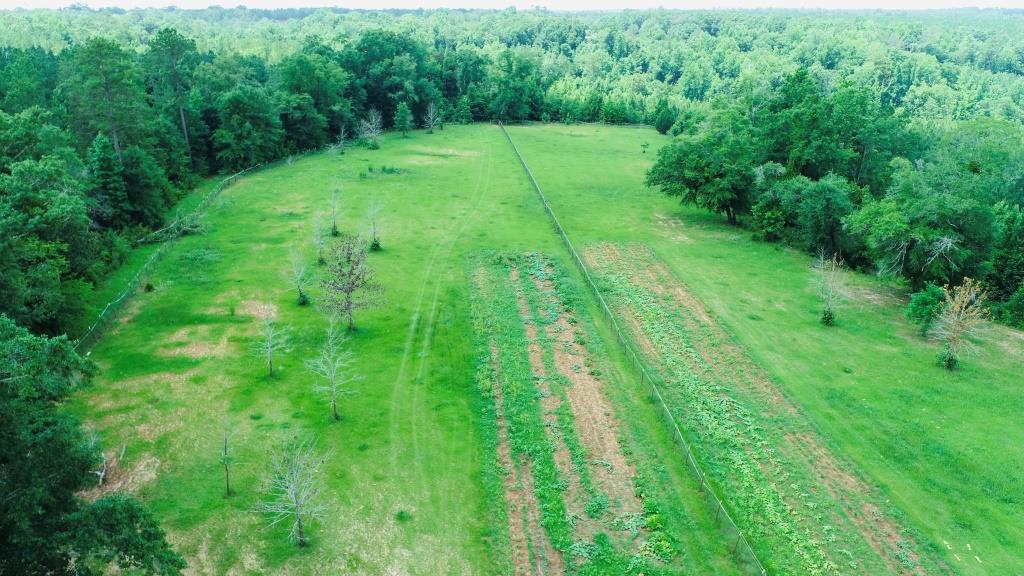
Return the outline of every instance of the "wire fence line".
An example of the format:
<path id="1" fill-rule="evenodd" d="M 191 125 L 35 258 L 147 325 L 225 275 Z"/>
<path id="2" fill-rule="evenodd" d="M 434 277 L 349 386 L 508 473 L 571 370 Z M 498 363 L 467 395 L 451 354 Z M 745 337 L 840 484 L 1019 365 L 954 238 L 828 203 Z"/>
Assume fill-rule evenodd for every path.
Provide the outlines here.
<path id="1" fill-rule="evenodd" d="M 547 200 L 539 184 L 503 123 L 497 122 L 510 144 L 560 238 L 570 254 L 575 264 L 597 301 L 625 354 L 639 377 L 640 384 L 650 386 L 652 396 L 669 426 L 674 442 L 679 446 L 691 470 L 699 481 L 701 492 L 707 504 L 714 509 L 716 524 L 726 533 L 727 541 L 732 541 L 732 553 L 740 566 L 755 574 L 766 576 L 768 572 L 748 540 L 736 524 L 714 487 L 707 482 L 706 475 L 696 459 L 693 449 L 684 436 L 675 417 L 665 401 L 658 384 L 626 336 L 593 279 L 588 268 L 576 250 Z"/>
<path id="2" fill-rule="evenodd" d="M 153 269 L 177 238 L 181 237 L 186 229 L 181 223 L 200 217 L 222 191 L 244 175 L 265 167 L 271 164 L 258 164 L 225 177 L 201 199 L 199 203 L 187 214 L 176 218 L 171 224 L 144 237 L 135 243 L 136 246 L 163 237 L 158 247 L 114 299 L 107 303 L 90 325 L 75 342 L 74 349 L 78 351 L 86 349 L 97 342 L 116 315 L 137 291 L 142 282 L 152 273 Z"/>

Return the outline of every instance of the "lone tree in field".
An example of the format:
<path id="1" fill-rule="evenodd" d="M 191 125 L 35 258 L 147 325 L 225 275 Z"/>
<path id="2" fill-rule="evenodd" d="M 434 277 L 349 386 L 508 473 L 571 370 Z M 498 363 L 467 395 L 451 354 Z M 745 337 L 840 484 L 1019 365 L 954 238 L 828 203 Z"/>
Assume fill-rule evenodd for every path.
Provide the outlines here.
<path id="1" fill-rule="evenodd" d="M 435 127 L 439 126 L 440 118 L 437 106 L 433 101 L 428 106 L 424 115 L 423 120 L 424 126 L 428 134 L 433 134 Z"/>
<path id="2" fill-rule="evenodd" d="M 264 499 L 258 509 L 270 517 L 268 526 L 274 526 L 284 522 L 290 524 L 289 539 L 297 543 L 299 547 L 306 547 L 309 541 L 307 532 L 310 520 L 322 518 L 323 506 L 319 501 L 320 489 L 320 469 L 325 459 L 317 455 L 313 442 L 293 439 L 273 459 Z"/>
<path id="3" fill-rule="evenodd" d="M 336 237 L 340 235 L 340 231 L 337 224 L 337 219 L 338 207 L 342 193 L 341 184 L 335 181 L 332 191 L 331 206 L 331 236 Z"/>
<path id="4" fill-rule="evenodd" d="M 378 223 L 378 216 L 380 212 L 380 204 L 375 197 L 370 207 L 369 217 L 370 219 L 371 239 L 369 249 L 374 252 L 382 250 L 382 245 L 378 234 L 379 230 Z"/>
<path id="5" fill-rule="evenodd" d="M 972 348 L 969 338 L 977 334 L 979 327 L 988 319 L 988 311 L 983 306 L 988 294 L 979 283 L 967 277 L 961 285 L 951 288 L 947 286 L 943 288 L 945 298 L 940 311 L 933 324 L 929 333 L 932 338 L 943 343 L 943 349 L 939 358 L 943 366 L 953 371 L 959 364 L 961 357 Z"/>
<path id="6" fill-rule="evenodd" d="M 355 310 L 374 306 L 378 303 L 382 293 L 382 287 L 377 283 L 373 273 L 366 263 L 366 248 L 362 239 L 355 235 L 343 235 L 331 248 L 327 261 L 327 268 L 322 277 L 321 284 L 324 290 L 323 301 L 324 308 L 331 314 L 338 318 L 346 318 L 349 332 L 355 331 L 354 314 Z"/>
<path id="7" fill-rule="evenodd" d="M 230 482 L 230 466 L 233 462 L 233 458 L 230 454 L 229 449 L 230 430 L 225 429 L 223 436 L 223 444 L 221 454 L 219 459 L 224 469 L 225 493 L 225 497 L 230 497 L 233 493 Z"/>
<path id="8" fill-rule="evenodd" d="M 288 343 L 288 334 L 286 329 L 276 324 L 272 310 L 269 305 L 264 305 L 260 313 L 260 337 L 253 345 L 253 353 L 259 357 L 265 359 L 268 370 L 268 376 L 274 376 L 274 357 L 277 352 L 286 350 Z"/>
<path id="9" fill-rule="evenodd" d="M 325 341 L 317 358 L 306 362 L 307 369 L 321 378 L 323 382 L 314 386 L 314 391 L 323 396 L 330 402 L 333 420 L 341 420 L 338 406 L 339 397 L 354 393 L 347 387 L 353 382 L 360 378 L 353 371 L 354 355 L 351 349 L 347 348 L 345 336 L 337 328 L 335 320 L 331 319 L 328 324 Z"/>
<path id="10" fill-rule="evenodd" d="M 309 298 L 306 289 L 308 286 L 310 278 L 308 268 L 298 251 L 293 248 L 290 251 L 291 267 L 290 278 L 297 291 L 297 305 L 304 306 L 309 303 Z"/>
<path id="11" fill-rule="evenodd" d="M 397 106 L 394 118 L 394 125 L 396 129 L 401 131 L 403 137 L 407 138 L 410 132 L 413 128 L 413 115 L 407 103 L 401 102 Z"/>
<path id="12" fill-rule="evenodd" d="M 314 217 L 312 238 L 311 239 L 314 248 L 317 254 L 317 264 L 321 265 L 325 263 L 324 254 L 324 236 L 322 232 L 321 217 L 320 213 L 318 211 Z"/>
<path id="13" fill-rule="evenodd" d="M 843 265 L 842 261 L 834 254 L 830 257 L 826 256 L 824 251 L 819 251 L 815 265 L 818 276 L 818 296 L 823 307 L 821 322 L 827 326 L 834 326 L 841 283 L 841 273 Z"/>
<path id="14" fill-rule="evenodd" d="M 379 142 L 383 129 L 383 122 L 381 114 L 377 109 L 370 109 L 367 113 L 367 117 L 359 122 L 359 139 L 370 149 L 379 149 Z"/>

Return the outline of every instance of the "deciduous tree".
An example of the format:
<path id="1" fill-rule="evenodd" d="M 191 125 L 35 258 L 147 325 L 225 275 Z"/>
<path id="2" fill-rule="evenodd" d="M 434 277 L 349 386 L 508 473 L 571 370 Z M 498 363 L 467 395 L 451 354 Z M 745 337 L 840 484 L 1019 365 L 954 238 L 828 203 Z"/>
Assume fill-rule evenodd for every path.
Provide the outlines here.
<path id="1" fill-rule="evenodd" d="M 262 305 L 259 316 L 260 335 L 254 343 L 252 348 L 254 355 L 263 359 L 266 363 L 269 377 L 274 375 L 274 360 L 276 353 L 287 350 L 289 343 L 289 334 L 286 328 L 278 325 L 274 317 L 274 313 L 270 305 Z"/>
<path id="2" fill-rule="evenodd" d="M 366 262 L 366 247 L 364 241 L 356 235 L 343 235 L 331 248 L 321 283 L 324 290 L 323 304 L 329 313 L 347 320 L 348 331 L 355 331 L 354 311 L 374 306 L 379 303 L 382 293 L 382 288 L 376 280 L 375 275 Z"/>
<path id="3" fill-rule="evenodd" d="M 834 254 L 828 256 L 826 252 L 821 249 L 815 262 L 815 269 L 817 276 L 817 282 L 818 296 L 822 306 L 821 322 L 827 326 L 834 325 L 836 318 L 836 309 L 840 297 L 841 283 L 841 275 L 843 267 L 842 261 Z"/>
<path id="4" fill-rule="evenodd" d="M 978 334 L 978 330 L 988 318 L 988 312 L 984 305 L 987 295 L 983 287 L 973 279 L 967 277 L 961 285 L 953 287 L 947 286 L 943 288 L 945 298 L 941 309 L 929 333 L 932 338 L 942 343 L 944 349 L 940 355 L 940 362 L 949 370 L 953 370 L 958 366 L 963 355 L 973 347 L 970 338 Z"/>
<path id="5" fill-rule="evenodd" d="M 354 353 L 348 346 L 344 334 L 336 327 L 336 322 L 333 318 L 329 318 L 324 341 L 317 358 L 306 362 L 307 369 L 320 378 L 321 382 L 314 387 L 315 392 L 325 397 L 330 403 L 333 420 L 341 420 L 338 404 L 340 397 L 353 393 L 349 386 L 360 377 L 354 373 Z"/>
<path id="6" fill-rule="evenodd" d="M 324 507 L 320 500 L 321 492 L 320 469 L 325 459 L 317 453 L 314 442 L 293 439 L 280 450 L 273 458 L 263 500 L 258 509 L 269 517 L 269 527 L 283 523 L 289 525 L 289 539 L 297 543 L 299 547 L 306 547 L 309 543 L 308 533 L 311 521 L 322 518 Z"/>
<path id="7" fill-rule="evenodd" d="M 379 139 L 383 130 L 383 123 L 381 113 L 375 109 L 370 109 L 367 113 L 365 118 L 360 121 L 359 126 L 359 137 L 363 144 L 372 149 L 379 148 Z"/>

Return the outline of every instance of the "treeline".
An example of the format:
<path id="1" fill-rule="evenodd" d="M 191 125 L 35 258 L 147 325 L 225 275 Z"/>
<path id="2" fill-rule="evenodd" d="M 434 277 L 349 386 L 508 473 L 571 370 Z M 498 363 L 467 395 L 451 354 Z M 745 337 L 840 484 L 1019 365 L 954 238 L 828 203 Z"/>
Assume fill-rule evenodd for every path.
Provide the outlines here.
<path id="1" fill-rule="evenodd" d="M 335 10 L 250 11 L 245 9 L 102 11 L 77 9 L 4 12 L 0 17 L 0 289 L 0 310 L 37 333 L 64 333 L 96 282 L 121 262 L 132 240 L 163 224 L 169 209 L 200 177 L 236 170 L 367 133 L 367 118 L 379 128 L 492 119 L 655 124 L 662 132 L 676 126 L 684 139 L 702 138 L 763 171 L 741 177 L 751 187 L 730 218 L 758 217 L 765 238 L 792 236 L 798 220 L 812 217 L 792 199 L 815 194 L 781 191 L 793 187 L 834 188 L 850 185 L 847 206 L 830 215 L 844 222 L 844 236 L 828 239 L 855 265 L 892 257 L 887 247 L 906 238 L 859 228 L 846 211 L 893 209 L 888 187 L 917 175 L 939 190 L 958 149 L 1001 130 L 1009 154 L 1021 148 L 1013 133 L 1024 117 L 1024 17 L 1015 12 L 809 14 L 778 12 L 626 12 L 614 14 L 554 14 L 543 11 L 454 11 L 370 12 Z M 912 242 L 894 264 L 915 283 L 952 281 L 999 267 L 998 247 L 1009 232 L 986 239 L 964 230 L 933 258 L 936 242 L 910 222 Z M 1015 200 L 982 174 L 959 169 L 972 184 L 985 187 L 986 198 L 968 195 L 991 211 L 991 231 L 1011 226 Z M 722 131 L 723 121 L 742 131 L 711 142 L 706 131 Z M 1009 300 L 1020 282 L 1010 281 L 999 287 L 998 299 Z M 812 126 L 805 113 L 828 116 Z M 745 138 L 770 139 L 745 149 Z M 744 184 L 722 180 L 714 186 L 735 188 Z M 777 202 L 760 201 L 769 188 Z M 740 102 L 750 105 L 744 122 Z M 766 135 L 768 122 L 779 128 Z"/>
<path id="2" fill-rule="evenodd" d="M 1011 324 L 1024 325 L 1024 131 L 1019 123 L 995 118 L 937 121 L 911 117 L 888 106 L 875 88 L 849 81 L 834 87 L 802 67 L 771 88 L 753 86 L 700 107 L 689 106 L 669 115 L 674 142 L 659 151 L 658 160 L 648 174 L 648 183 L 689 203 L 721 213 L 730 221 L 746 223 L 762 240 L 787 242 L 812 252 L 835 255 L 856 269 L 904 277 L 913 290 L 935 295 L 937 286 L 958 286 L 970 277 L 983 283 L 996 316 Z"/>

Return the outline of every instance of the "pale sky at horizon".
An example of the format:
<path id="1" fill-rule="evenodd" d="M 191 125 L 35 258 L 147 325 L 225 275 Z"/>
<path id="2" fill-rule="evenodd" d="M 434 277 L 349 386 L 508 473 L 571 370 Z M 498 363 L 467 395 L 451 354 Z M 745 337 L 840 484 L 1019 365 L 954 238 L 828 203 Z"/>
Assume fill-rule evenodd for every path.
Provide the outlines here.
<path id="1" fill-rule="evenodd" d="M 520 9 L 542 6 L 552 10 L 612 10 L 653 8 L 694 9 L 721 8 L 725 9 L 760 8 L 817 9 L 943 9 L 969 7 L 988 8 L 1024 8 L 1024 0 L 335 0 L 302 0 L 296 1 L 274 0 L 88 0 L 77 2 L 73 0 L 0 0 L 0 9 L 27 8 L 59 8 L 78 3 L 97 8 L 109 7 L 142 8 L 176 6 L 180 8 L 203 8 L 213 5 L 232 7 L 242 5 L 252 8 L 319 7 L 328 6 L 363 9 L 406 8 L 503 8 L 514 6 Z"/>

